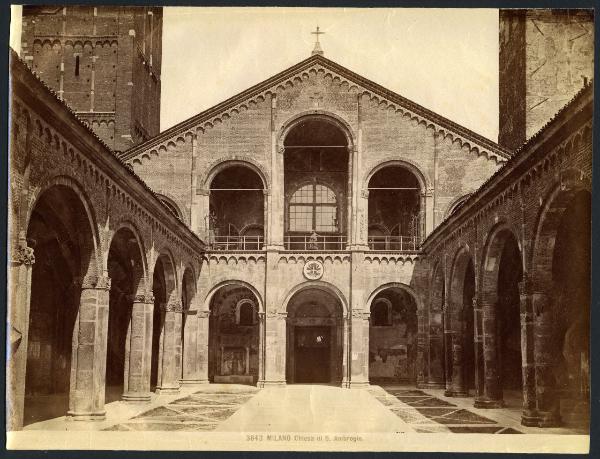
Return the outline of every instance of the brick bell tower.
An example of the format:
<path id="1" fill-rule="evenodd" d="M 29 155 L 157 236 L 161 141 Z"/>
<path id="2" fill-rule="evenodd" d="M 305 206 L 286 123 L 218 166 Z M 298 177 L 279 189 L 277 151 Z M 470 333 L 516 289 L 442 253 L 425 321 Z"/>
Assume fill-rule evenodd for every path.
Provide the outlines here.
<path id="1" fill-rule="evenodd" d="M 514 151 L 540 129 L 592 79 L 594 71 L 594 19 L 593 10 L 579 9 L 500 9 L 499 14 L 499 134 L 498 143 Z"/>
<path id="2" fill-rule="evenodd" d="M 84 6 L 69 6 L 23 6 L 21 56 L 34 72 L 67 103 L 78 116 L 88 123 L 102 140 L 113 150 L 124 151 L 159 133 L 160 127 L 161 61 L 162 45 L 162 7 Z"/>

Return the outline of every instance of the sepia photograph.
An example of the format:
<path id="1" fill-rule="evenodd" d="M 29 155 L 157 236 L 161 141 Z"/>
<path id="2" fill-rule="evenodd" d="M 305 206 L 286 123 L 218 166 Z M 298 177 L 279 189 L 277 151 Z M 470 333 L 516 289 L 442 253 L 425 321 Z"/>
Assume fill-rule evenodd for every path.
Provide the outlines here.
<path id="1" fill-rule="evenodd" d="M 48 4 L 11 6 L 9 76 L 6 373 L 6 448 L 14 450 L 285 451 L 368 451 L 588 453 L 590 441 L 590 336 L 594 9 L 200 7 Z"/>

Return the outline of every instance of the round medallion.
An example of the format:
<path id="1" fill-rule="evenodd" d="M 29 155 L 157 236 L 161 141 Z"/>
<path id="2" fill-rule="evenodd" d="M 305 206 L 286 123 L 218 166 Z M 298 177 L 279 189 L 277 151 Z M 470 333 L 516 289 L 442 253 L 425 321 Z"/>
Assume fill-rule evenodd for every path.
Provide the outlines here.
<path id="1" fill-rule="evenodd" d="M 310 260 L 303 266 L 303 273 L 306 279 L 311 280 L 318 280 L 323 276 L 324 270 L 323 264 L 319 261 L 315 260 Z"/>

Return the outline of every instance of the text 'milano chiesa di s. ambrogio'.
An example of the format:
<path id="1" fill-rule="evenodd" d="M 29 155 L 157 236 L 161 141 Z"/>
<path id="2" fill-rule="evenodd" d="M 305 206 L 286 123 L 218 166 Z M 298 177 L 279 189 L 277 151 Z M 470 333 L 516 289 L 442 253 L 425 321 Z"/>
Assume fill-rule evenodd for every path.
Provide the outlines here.
<path id="1" fill-rule="evenodd" d="M 521 398 L 523 426 L 554 427 L 589 418 L 590 227 L 593 89 L 593 16 L 585 10 L 501 10 L 499 14 L 500 132 L 497 144 L 325 58 L 320 42 L 305 60 L 160 133 L 162 9 L 152 7 L 24 6 L 21 56 L 12 53 L 9 220 L 8 429 L 17 430 L 34 420 L 62 416 L 85 420 L 102 419 L 109 401 L 149 402 L 153 393 L 176 393 L 185 384 L 235 383 L 266 387 L 297 383 L 337 385 L 349 389 L 389 383 L 444 389 L 447 396 L 471 397 L 476 408 L 499 408 L 508 396 Z"/>

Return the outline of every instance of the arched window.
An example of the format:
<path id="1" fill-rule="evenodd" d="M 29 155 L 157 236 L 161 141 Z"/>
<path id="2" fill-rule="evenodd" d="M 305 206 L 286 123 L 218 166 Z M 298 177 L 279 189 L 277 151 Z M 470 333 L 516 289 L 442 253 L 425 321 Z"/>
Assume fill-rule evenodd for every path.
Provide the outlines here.
<path id="1" fill-rule="evenodd" d="M 289 207 L 289 231 L 294 232 L 324 232 L 333 233 L 338 232 L 338 217 L 337 198 L 335 192 L 326 186 L 318 183 L 313 183 L 302 187 L 295 191 L 290 200 Z"/>
<path id="2" fill-rule="evenodd" d="M 392 326 L 391 318 L 391 314 L 392 306 L 390 301 L 384 298 L 380 298 L 375 300 L 371 308 L 371 326 Z"/>
<path id="3" fill-rule="evenodd" d="M 251 326 L 256 323 L 255 318 L 255 305 L 250 299 L 244 299 L 239 301 L 236 307 L 236 314 L 237 324 L 241 326 Z"/>

